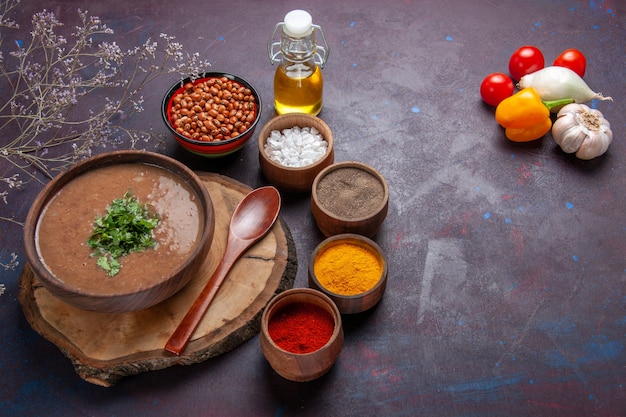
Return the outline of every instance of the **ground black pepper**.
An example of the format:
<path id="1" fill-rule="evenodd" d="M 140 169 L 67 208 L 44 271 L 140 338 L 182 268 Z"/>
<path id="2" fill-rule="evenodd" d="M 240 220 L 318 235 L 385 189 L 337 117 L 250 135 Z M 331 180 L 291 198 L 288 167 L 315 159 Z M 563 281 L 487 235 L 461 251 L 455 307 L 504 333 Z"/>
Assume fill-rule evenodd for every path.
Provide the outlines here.
<path id="1" fill-rule="evenodd" d="M 319 180 L 316 191 L 319 204 L 324 208 L 336 216 L 349 219 L 362 218 L 375 213 L 382 203 L 384 196 L 384 188 L 381 182 L 373 175 L 366 170 L 350 167 L 332 170 Z"/>

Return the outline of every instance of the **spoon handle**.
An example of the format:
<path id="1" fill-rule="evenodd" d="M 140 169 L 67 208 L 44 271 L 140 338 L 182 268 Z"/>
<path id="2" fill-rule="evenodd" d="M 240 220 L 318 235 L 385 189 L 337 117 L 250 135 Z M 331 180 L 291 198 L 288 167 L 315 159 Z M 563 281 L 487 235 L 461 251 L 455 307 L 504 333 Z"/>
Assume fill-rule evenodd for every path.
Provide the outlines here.
<path id="1" fill-rule="evenodd" d="M 195 330 L 218 291 L 220 287 L 234 263 L 247 247 L 237 248 L 229 244 L 227 249 L 217 268 L 182 320 L 165 345 L 165 350 L 178 355 L 184 350 Z"/>

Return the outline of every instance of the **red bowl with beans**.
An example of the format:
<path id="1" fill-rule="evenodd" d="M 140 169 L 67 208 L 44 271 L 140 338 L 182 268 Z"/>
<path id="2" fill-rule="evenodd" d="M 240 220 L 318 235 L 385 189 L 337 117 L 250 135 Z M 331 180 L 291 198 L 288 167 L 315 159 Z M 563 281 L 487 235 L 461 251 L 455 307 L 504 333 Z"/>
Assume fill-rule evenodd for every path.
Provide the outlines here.
<path id="1" fill-rule="evenodd" d="M 232 153 L 242 148 L 253 134 L 261 115 L 261 99 L 256 89 L 247 81 L 237 76 L 221 72 L 205 72 L 198 77 L 189 77 L 173 85 L 165 95 L 161 107 L 162 118 L 175 139 L 182 147 L 195 154 L 208 157 L 221 157 Z"/>

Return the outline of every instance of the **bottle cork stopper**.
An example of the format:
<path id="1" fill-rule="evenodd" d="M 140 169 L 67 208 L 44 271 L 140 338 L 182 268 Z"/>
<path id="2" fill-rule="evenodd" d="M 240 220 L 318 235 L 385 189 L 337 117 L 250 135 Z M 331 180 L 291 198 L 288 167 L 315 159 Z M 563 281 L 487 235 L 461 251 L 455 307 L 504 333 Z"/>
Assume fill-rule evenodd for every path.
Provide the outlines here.
<path id="1" fill-rule="evenodd" d="M 289 36 L 296 38 L 307 36 L 312 32 L 312 19 L 311 15 L 307 12 L 303 10 L 292 10 L 285 15 L 284 22 L 284 26 L 283 31 Z"/>

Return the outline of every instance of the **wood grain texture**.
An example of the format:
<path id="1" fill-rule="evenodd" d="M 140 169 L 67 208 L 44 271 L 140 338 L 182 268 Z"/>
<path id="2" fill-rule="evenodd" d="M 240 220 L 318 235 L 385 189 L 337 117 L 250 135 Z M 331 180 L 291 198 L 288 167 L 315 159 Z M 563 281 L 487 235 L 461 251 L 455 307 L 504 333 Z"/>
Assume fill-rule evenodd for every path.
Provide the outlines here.
<path id="1" fill-rule="evenodd" d="M 176 295 L 156 306 L 133 313 L 107 314 L 84 311 L 62 302 L 50 294 L 41 284 L 27 264 L 21 276 L 19 300 L 27 320 L 35 330 L 58 347 L 72 362 L 78 375 L 85 380 L 97 385 L 110 386 L 123 377 L 165 368 L 173 365 L 198 363 L 231 350 L 258 333 L 262 311 L 273 296 L 293 286 L 297 268 L 295 248 L 288 228 L 280 217 L 268 235 L 248 250 L 236 263 L 194 334 L 184 353 L 176 357 L 162 348 L 210 277 L 220 260 L 225 249 L 230 218 L 239 201 L 250 191 L 249 187 L 229 178 L 215 174 L 199 173 L 214 203 L 216 216 L 215 237 L 207 258 L 196 277 Z"/>

